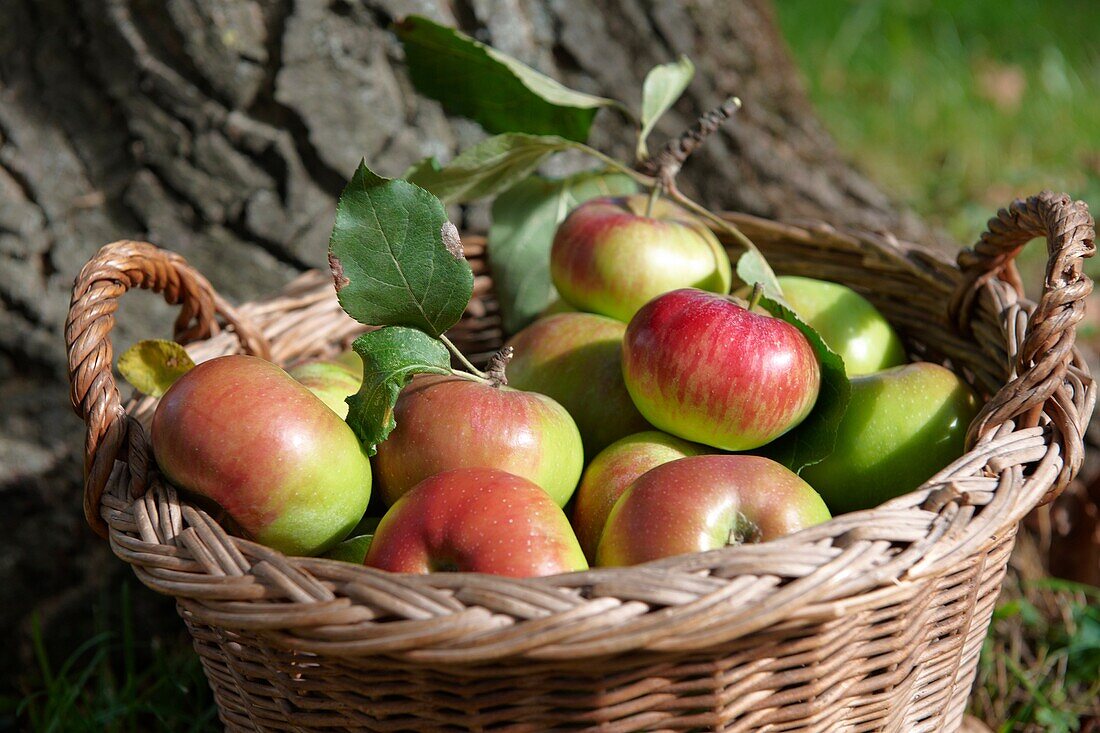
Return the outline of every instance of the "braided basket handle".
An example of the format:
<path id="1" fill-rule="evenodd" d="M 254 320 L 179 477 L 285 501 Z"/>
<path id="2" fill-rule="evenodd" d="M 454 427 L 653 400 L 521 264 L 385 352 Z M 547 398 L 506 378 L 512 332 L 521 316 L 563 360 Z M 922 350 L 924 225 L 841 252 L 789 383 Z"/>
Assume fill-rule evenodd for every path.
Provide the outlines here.
<path id="1" fill-rule="evenodd" d="M 1084 260 L 1095 253 L 1095 225 L 1085 203 L 1047 190 L 1025 200 L 1017 200 L 992 218 L 976 245 L 959 253 L 957 262 L 964 277 L 950 304 L 950 316 L 959 333 L 969 333 L 969 318 L 980 290 L 991 280 L 998 276 L 1023 296 L 1022 284 L 1014 260 L 1026 244 L 1037 237 L 1046 238 L 1049 257 L 1042 294 L 1027 323 L 1026 335 L 1016 355 L 1013 378 L 986 404 L 972 424 L 968 436 L 968 445 L 1011 419 L 1023 428 L 1038 425 L 1043 406 L 1053 398 L 1060 403 L 1065 396 L 1056 394 L 1066 389 L 1064 377 L 1075 357 L 1073 351 L 1077 325 L 1084 316 L 1086 300 L 1093 284 L 1083 271 Z M 1063 475 L 1043 501 L 1053 500 L 1072 476 L 1081 460 L 1080 440 L 1065 440 Z M 1057 405 L 1051 405 L 1050 414 L 1064 413 Z M 1079 431 L 1081 426 L 1059 426 Z"/>
<path id="2" fill-rule="evenodd" d="M 71 400 L 74 409 L 87 425 L 84 462 L 84 511 L 87 522 L 100 534 L 106 537 L 106 526 L 99 514 L 99 505 L 116 459 L 120 457 L 127 444 L 127 421 L 112 370 L 113 351 L 109 336 L 120 296 L 132 288 L 146 289 L 162 294 L 167 303 L 181 306 L 174 330 L 176 340 L 185 343 L 219 333 L 218 315 L 232 327 L 245 352 L 266 357 L 270 353 L 266 341 L 258 331 L 240 318 L 232 308 L 216 294 L 209 282 L 180 256 L 145 242 L 123 240 L 105 245 L 82 269 L 75 282 L 65 329 Z"/>

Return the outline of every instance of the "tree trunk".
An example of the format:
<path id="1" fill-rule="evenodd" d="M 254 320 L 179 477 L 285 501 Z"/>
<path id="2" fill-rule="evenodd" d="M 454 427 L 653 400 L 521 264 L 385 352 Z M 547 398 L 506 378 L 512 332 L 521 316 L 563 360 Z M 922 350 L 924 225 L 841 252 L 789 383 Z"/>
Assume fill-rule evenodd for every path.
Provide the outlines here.
<path id="1" fill-rule="evenodd" d="M 659 128 L 673 134 L 730 93 L 742 97 L 746 107 L 688 163 L 681 184 L 712 207 L 736 209 L 771 217 L 810 217 L 929 239 L 929 231 L 845 162 L 813 114 L 767 1 L 647 0 L 422 0 L 5 0 L 0 6 L 0 445 L 0 589 L 0 629 L 26 630 L 31 609 L 45 613 L 44 623 L 78 617 L 90 591 L 122 568 L 82 526 L 79 495 L 81 428 L 67 407 L 62 331 L 72 279 L 98 246 L 119 238 L 143 238 L 183 253 L 225 295 L 238 302 L 276 289 L 305 267 L 323 266 L 335 197 L 361 157 L 391 176 L 428 153 L 446 157 L 481 134 L 471 122 L 447 118 L 436 103 L 416 96 L 403 72 L 401 47 L 387 29 L 393 20 L 416 10 L 450 23 L 579 89 L 638 103 L 646 70 L 686 53 L 699 69 L 689 91 Z M 169 310 L 146 296 L 124 303 L 116 343 L 168 334 Z M 623 157 L 631 153 L 631 133 L 621 116 L 602 112 L 593 144 Z M 467 226 L 485 226 L 484 210 L 467 211 Z M 20 647 L 5 643 L 4 655 Z"/>

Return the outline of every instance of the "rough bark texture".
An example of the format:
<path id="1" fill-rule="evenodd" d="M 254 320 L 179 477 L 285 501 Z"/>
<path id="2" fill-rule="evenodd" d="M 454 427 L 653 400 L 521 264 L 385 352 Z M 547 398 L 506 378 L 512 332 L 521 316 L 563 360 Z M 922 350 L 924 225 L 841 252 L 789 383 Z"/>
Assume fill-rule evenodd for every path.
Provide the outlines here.
<path id="1" fill-rule="evenodd" d="M 927 238 L 928 232 L 844 162 L 813 115 L 766 0 L 652 0 L 361 0 L 6 0 L 0 4 L 0 500 L 0 628 L 20 633 L 36 609 L 47 626 L 80 616 L 91 591 L 122 569 L 81 524 L 78 498 L 80 426 L 68 409 L 61 331 L 73 276 L 100 244 L 127 236 L 147 239 L 183 253 L 230 299 L 243 300 L 277 288 L 301 268 L 322 265 L 335 197 L 361 156 L 391 175 L 428 153 L 445 157 L 482 134 L 469 122 L 448 119 L 436 104 L 415 96 L 402 70 L 402 50 L 387 28 L 394 19 L 415 11 L 449 22 L 577 88 L 639 103 L 640 81 L 650 66 L 687 53 L 699 70 L 689 92 L 660 127 L 665 134 L 680 131 L 698 113 L 734 92 L 745 101 L 745 110 L 688 163 L 680 183 L 710 205 L 771 216 L 812 217 Z M 148 296 L 132 296 L 122 309 L 117 343 L 168 333 L 169 313 Z M 605 111 L 592 142 L 603 149 L 626 156 L 632 148 L 625 120 Z M 485 225 L 483 210 L 466 212 L 467 226 Z M 2 658 L 19 652 L 22 644 L 3 644 Z"/>

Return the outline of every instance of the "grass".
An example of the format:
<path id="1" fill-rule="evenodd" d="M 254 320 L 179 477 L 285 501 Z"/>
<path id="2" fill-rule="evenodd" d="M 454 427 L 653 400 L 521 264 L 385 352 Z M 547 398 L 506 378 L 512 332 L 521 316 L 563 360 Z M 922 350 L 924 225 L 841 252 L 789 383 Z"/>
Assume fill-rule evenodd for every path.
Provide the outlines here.
<path id="1" fill-rule="evenodd" d="M 1031 0 L 775 0 L 782 29 L 804 74 L 808 91 L 819 114 L 844 151 L 888 191 L 965 244 L 973 241 L 990 215 L 1013 198 L 1047 188 L 1065 190 L 1100 207 L 1100 46 L 1095 37 L 1100 25 L 1100 4 L 1093 0 L 1038 2 Z"/>
<path id="2" fill-rule="evenodd" d="M 198 659 L 182 635 L 145 644 L 136 639 L 129 581 L 117 589 L 117 614 L 102 612 L 112 604 L 101 602 L 95 624 L 97 631 L 56 666 L 50 658 L 44 639 L 36 623 L 31 636 L 37 665 L 21 681 L 21 691 L 0 698 L 0 730 L 30 730 L 45 733 L 142 733 L 149 731 L 169 731 L 184 733 L 206 733 L 220 730 L 212 698 Z"/>

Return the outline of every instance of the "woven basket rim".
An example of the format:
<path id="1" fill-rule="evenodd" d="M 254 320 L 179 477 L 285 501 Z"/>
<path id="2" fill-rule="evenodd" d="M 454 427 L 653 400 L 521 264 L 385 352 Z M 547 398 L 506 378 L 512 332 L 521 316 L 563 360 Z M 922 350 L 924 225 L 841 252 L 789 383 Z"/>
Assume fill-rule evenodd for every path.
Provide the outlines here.
<path id="1" fill-rule="evenodd" d="M 1021 365 L 1008 383 L 1016 392 L 999 391 L 972 425 L 970 451 L 915 490 L 871 510 L 839 515 L 828 522 L 773 541 L 675 557 L 626 568 L 601 568 L 544 578 L 516 579 L 468 573 L 401 575 L 321 558 L 293 558 L 229 534 L 155 475 L 142 421 L 155 401 L 144 399 L 122 406 L 110 374 L 112 302 L 132 286 L 153 289 L 183 307 L 176 330 L 198 359 L 243 350 L 280 361 L 286 334 L 262 335 L 290 307 L 333 316 L 334 297 L 322 297 L 329 280 L 316 272 L 303 274 L 275 297 L 232 308 L 178 256 L 144 243 L 120 242 L 105 246 L 80 273 L 67 326 L 73 405 L 88 423 L 85 510 L 146 585 L 176 597 L 185 615 L 224 628 L 265 629 L 286 649 L 349 656 L 381 653 L 413 663 L 476 663 L 518 655 L 541 660 L 573 659 L 642 650 L 656 652 L 700 650 L 792 618 L 834 618 L 889 595 L 893 588 L 947 572 L 989 539 L 1010 532 L 1028 510 L 1066 485 L 1079 468 L 1083 429 L 1095 403 L 1095 387 L 1072 339 L 1090 284 L 1079 266 L 1095 247 L 1092 220 L 1084 204 L 1046 192 L 1001 211 L 976 246 L 959 254 L 959 269 L 929 249 L 877 233 L 840 230 L 823 223 L 781 223 L 741 214 L 727 216 L 753 238 L 779 237 L 840 244 L 902 270 L 918 271 L 954 286 L 951 313 L 965 342 L 972 314 L 995 320 L 1006 313 L 1021 324 L 1009 332 L 1008 356 Z M 1011 259 L 1035 235 L 1047 236 L 1051 259 L 1044 295 L 1037 306 L 1023 298 Z M 333 337 L 350 338 L 359 328 L 349 320 Z M 484 248 L 482 238 L 466 237 L 467 248 Z"/>

